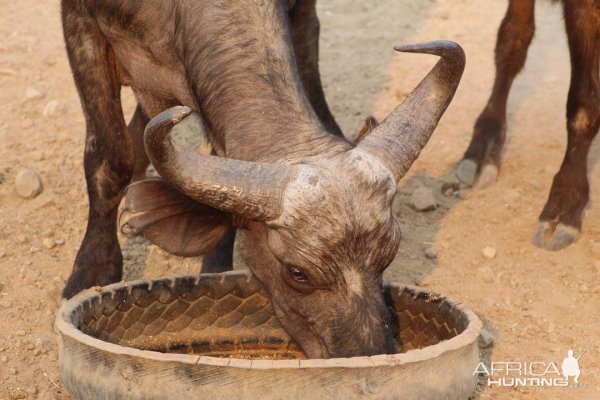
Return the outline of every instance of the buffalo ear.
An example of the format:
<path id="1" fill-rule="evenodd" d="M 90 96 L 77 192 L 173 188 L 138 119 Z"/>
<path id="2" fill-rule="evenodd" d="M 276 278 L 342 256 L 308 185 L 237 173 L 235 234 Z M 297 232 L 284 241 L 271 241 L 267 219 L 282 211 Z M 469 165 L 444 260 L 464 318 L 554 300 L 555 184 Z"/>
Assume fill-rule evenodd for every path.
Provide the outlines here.
<path id="1" fill-rule="evenodd" d="M 365 120 L 363 125 L 361 129 L 359 131 L 354 142 L 356 146 L 361 140 L 372 132 L 379 124 L 377 120 L 372 116 L 368 116 Z"/>
<path id="2" fill-rule="evenodd" d="M 130 184 L 126 190 L 126 196 L 125 205 L 120 217 L 119 223 L 123 233 L 129 236 L 141 235 L 165 251 L 180 256 L 189 257 L 202 255 L 208 253 L 217 247 L 232 225 L 232 219 L 231 215 L 217 209 L 196 202 L 178 191 L 162 178 L 149 178 Z"/>

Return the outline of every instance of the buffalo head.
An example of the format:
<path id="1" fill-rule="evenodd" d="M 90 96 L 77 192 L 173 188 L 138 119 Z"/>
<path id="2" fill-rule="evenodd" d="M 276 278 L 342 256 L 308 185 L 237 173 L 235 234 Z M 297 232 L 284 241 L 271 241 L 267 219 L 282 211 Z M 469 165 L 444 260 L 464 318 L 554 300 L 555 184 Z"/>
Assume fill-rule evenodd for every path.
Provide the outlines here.
<path id="1" fill-rule="evenodd" d="M 382 273 L 394 258 L 400 242 L 400 230 L 390 209 L 398 183 L 424 147 L 455 92 L 464 68 L 464 53 L 456 43 L 441 41 L 397 48 L 401 51 L 435 54 L 441 57 L 436 66 L 411 94 L 377 127 L 356 146 L 339 154 L 309 158 L 300 163 L 265 164 L 189 152 L 172 142 L 169 134 L 176 124 L 186 124 L 192 111 L 186 107 L 176 107 L 164 112 L 152 120 L 146 130 L 145 142 L 148 155 L 164 181 L 155 181 L 154 185 L 166 189 L 153 212 L 137 214 L 123 226 L 130 231 L 140 233 L 174 253 L 188 255 L 210 251 L 221 239 L 232 219 L 238 227 L 237 239 L 241 241 L 241 254 L 252 271 L 270 293 L 275 311 L 289 334 L 295 338 L 310 358 L 320 358 L 368 355 L 394 352 L 394 344 L 389 327 L 389 316 L 381 291 Z M 175 225 L 182 240 L 165 228 Z"/>

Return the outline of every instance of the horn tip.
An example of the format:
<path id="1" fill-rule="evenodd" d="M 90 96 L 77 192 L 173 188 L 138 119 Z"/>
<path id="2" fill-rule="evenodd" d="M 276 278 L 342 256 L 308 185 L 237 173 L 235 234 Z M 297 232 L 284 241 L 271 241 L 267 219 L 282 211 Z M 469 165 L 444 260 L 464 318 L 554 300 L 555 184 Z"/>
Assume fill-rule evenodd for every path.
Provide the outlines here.
<path id="1" fill-rule="evenodd" d="M 193 111 L 190 107 L 184 106 L 177 106 L 170 109 L 170 118 L 174 124 L 175 124 L 181 121 L 191 114 Z"/>
<path id="2" fill-rule="evenodd" d="M 464 55 L 464 51 L 461 46 L 457 43 L 453 41 L 445 40 L 439 40 L 433 41 L 420 43 L 394 46 L 395 50 L 400 52 L 419 53 L 433 54 L 436 55 L 443 56 L 449 53 L 460 54 Z"/>
<path id="3" fill-rule="evenodd" d="M 184 106 L 175 106 L 164 111 L 159 114 L 155 117 L 150 120 L 149 126 L 157 125 L 161 126 L 166 124 L 171 126 L 176 124 L 180 122 L 192 113 L 193 111 L 190 107 Z"/>

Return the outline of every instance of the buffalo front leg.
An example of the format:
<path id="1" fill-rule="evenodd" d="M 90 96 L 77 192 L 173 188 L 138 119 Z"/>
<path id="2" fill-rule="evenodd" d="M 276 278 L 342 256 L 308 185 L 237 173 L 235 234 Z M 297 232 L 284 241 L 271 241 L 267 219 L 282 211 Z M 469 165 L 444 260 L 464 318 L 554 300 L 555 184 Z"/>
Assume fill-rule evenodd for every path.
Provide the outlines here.
<path id="1" fill-rule="evenodd" d="M 479 174 L 479 186 L 484 187 L 496 181 L 501 159 L 501 154 L 505 140 L 507 99 L 514 79 L 524 66 L 527 55 L 527 51 L 533 37 L 535 29 L 534 18 L 534 8 L 535 0 L 510 0 L 507 12 L 499 29 L 495 53 L 496 73 L 493 89 L 488 102 L 476 121 L 471 141 L 456 172 L 458 177 L 465 184 L 473 186 Z"/>
<path id="2" fill-rule="evenodd" d="M 232 225 L 214 250 L 202 257 L 201 273 L 220 273 L 233 270 L 233 260 L 235 237 L 236 230 Z"/>
<path id="3" fill-rule="evenodd" d="M 319 58 L 319 40 L 320 26 L 316 11 L 316 0 L 297 0 L 290 12 L 290 17 L 293 43 L 301 80 L 309 100 L 315 112 L 325 127 L 328 131 L 339 136 L 343 136 L 342 132 L 332 114 L 326 101 L 321 81 L 318 62 Z"/>
<path id="4" fill-rule="evenodd" d="M 67 298 L 71 297 L 81 290 L 97 285 L 106 285 L 120 280 L 122 276 L 122 255 L 117 238 L 116 227 L 117 210 L 123 190 L 130 180 L 132 174 L 134 157 L 131 139 L 128 134 L 121 107 L 120 96 L 120 85 L 116 76 L 112 51 L 92 17 L 88 15 L 83 2 L 65 1 L 62 5 L 63 25 L 67 50 L 74 78 L 80 97 L 86 121 L 86 137 L 84 159 L 84 165 L 89 201 L 89 211 L 87 227 L 81 246 L 76 256 L 73 269 L 62 295 Z"/>
<path id="5" fill-rule="evenodd" d="M 539 218 L 540 223 L 534 233 L 533 243 L 550 250 L 557 250 L 567 247 L 576 240 L 582 225 L 582 213 L 589 200 L 589 184 L 587 174 L 587 159 L 592 140 L 596 135 L 600 126 L 600 85 L 599 81 L 600 33 L 598 22 L 600 18 L 600 6 L 595 6 L 586 2 L 573 0 L 565 2 L 565 18 L 570 49 L 572 70 L 571 81 L 567 103 L 567 120 L 568 142 L 563 162 L 558 173 L 555 175 L 547 202 Z"/>
<path id="6" fill-rule="evenodd" d="M 134 150 L 134 155 L 135 161 L 133 171 L 132 180 L 137 181 L 145 178 L 147 168 L 149 164 L 149 160 L 145 150 L 144 141 L 144 130 L 149 121 L 149 119 L 142 109 L 140 105 L 138 104 L 128 126 L 128 130 L 131 136 Z"/>

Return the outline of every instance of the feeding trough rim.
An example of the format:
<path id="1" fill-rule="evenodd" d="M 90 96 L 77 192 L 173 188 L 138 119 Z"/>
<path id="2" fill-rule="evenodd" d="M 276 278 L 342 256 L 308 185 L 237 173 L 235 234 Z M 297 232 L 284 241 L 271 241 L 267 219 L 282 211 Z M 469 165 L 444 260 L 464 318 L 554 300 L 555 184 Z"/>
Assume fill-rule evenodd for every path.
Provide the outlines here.
<path id="1" fill-rule="evenodd" d="M 389 367 L 414 363 L 437 357 L 445 353 L 461 349 L 477 340 L 482 327 L 482 323 L 475 313 L 461 303 L 443 295 L 445 301 L 466 316 L 468 321 L 467 327 L 458 335 L 449 339 L 421 349 L 414 349 L 403 353 L 343 358 L 318 359 L 256 360 L 233 358 L 225 358 L 184 354 L 165 353 L 154 351 L 137 349 L 108 342 L 98 339 L 86 334 L 77 328 L 71 320 L 71 316 L 82 303 L 100 297 L 102 293 L 146 283 L 152 285 L 160 281 L 170 281 L 174 283 L 176 279 L 193 279 L 196 283 L 202 278 L 186 275 L 165 278 L 153 279 L 143 279 L 116 283 L 103 287 L 101 291 L 93 289 L 87 289 L 79 293 L 69 300 L 64 300 L 57 314 L 54 326 L 55 330 L 63 335 L 100 351 L 106 351 L 115 354 L 140 358 L 155 361 L 230 367 L 249 369 L 342 368 L 358 368 Z M 248 273 L 240 271 L 231 271 L 220 274 L 202 274 L 202 276 L 220 276 L 223 280 L 227 276 L 244 276 L 251 277 Z M 417 292 L 431 292 L 416 286 L 393 283 L 389 283 L 385 286 L 396 287 L 402 287 Z"/>

